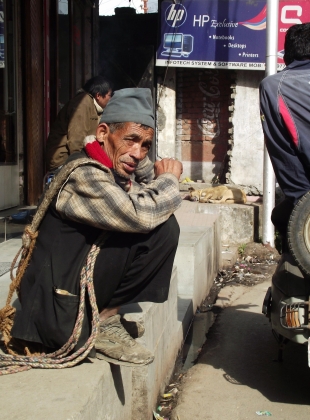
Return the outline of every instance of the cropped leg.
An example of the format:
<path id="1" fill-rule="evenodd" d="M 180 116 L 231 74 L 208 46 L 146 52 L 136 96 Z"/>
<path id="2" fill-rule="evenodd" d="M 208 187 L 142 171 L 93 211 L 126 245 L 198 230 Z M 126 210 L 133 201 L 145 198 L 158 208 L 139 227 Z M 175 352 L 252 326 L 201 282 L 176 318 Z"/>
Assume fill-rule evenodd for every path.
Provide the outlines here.
<path id="1" fill-rule="evenodd" d="M 294 206 L 293 202 L 286 198 L 278 204 L 273 210 L 271 216 L 271 220 L 275 227 L 279 232 L 281 236 L 282 244 L 282 252 L 288 252 L 287 235 L 287 231 L 289 219 Z"/>

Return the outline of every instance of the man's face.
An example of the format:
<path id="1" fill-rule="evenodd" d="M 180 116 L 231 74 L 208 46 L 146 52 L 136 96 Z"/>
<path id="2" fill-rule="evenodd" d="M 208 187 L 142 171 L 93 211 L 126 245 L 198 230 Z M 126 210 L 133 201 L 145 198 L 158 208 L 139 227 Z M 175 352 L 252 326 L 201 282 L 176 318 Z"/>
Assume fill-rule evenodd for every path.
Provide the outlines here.
<path id="1" fill-rule="evenodd" d="M 107 125 L 103 123 L 98 126 L 96 139 L 101 143 L 103 149 L 107 154 L 113 163 L 114 170 L 120 175 L 127 178 L 134 173 L 139 162 L 145 158 L 151 146 L 154 132 L 153 128 L 144 128 L 139 124 L 131 122 L 126 122 L 122 128 L 116 130 L 112 133 Z"/>
<path id="2" fill-rule="evenodd" d="M 102 96 L 101 94 L 97 93 L 95 97 L 96 102 L 98 103 L 100 107 L 104 109 L 111 98 L 112 96 L 112 91 L 110 90 L 106 95 Z"/>

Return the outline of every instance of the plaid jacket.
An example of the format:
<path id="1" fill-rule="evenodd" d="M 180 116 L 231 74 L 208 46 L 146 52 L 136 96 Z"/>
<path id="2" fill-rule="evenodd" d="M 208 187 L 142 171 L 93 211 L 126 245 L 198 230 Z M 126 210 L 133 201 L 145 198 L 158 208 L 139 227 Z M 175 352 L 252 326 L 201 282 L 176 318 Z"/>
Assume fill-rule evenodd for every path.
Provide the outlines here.
<path id="1" fill-rule="evenodd" d="M 182 199 L 179 193 L 179 182 L 173 174 L 166 173 L 161 175 L 156 179 L 144 184 L 133 182 L 129 191 L 125 192 L 116 182 L 111 170 L 107 168 L 99 169 L 90 165 L 77 168 L 71 173 L 58 195 L 56 206 L 57 211 L 65 218 L 102 229 L 115 231 L 147 233 L 167 220 L 177 209 L 181 204 Z M 136 179 L 145 182 L 153 175 L 152 163 L 148 160 L 142 162 L 136 174 Z"/>

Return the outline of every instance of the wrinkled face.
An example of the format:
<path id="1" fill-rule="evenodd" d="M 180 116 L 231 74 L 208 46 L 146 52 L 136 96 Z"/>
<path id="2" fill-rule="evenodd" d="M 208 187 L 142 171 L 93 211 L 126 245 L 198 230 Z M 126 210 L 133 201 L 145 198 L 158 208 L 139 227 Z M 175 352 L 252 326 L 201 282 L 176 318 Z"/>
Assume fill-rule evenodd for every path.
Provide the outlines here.
<path id="1" fill-rule="evenodd" d="M 123 127 L 116 130 L 112 133 L 108 125 L 103 123 L 98 126 L 96 137 L 101 146 L 113 163 L 114 170 L 120 175 L 127 178 L 134 173 L 139 162 L 145 158 L 151 146 L 154 132 L 153 128 L 147 128 L 143 127 L 139 124 L 131 122 L 126 122 Z"/>
<path id="2" fill-rule="evenodd" d="M 97 93 L 95 97 L 96 102 L 104 109 L 111 98 L 112 96 L 112 91 L 110 90 L 106 95 L 102 96 L 101 94 Z"/>

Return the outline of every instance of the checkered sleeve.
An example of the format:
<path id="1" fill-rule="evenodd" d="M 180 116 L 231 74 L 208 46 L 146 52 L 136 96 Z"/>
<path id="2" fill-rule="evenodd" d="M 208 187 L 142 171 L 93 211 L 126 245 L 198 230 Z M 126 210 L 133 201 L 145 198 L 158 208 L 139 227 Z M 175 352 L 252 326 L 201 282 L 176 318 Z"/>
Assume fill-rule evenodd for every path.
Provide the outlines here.
<path id="1" fill-rule="evenodd" d="M 103 229 L 115 231 L 147 233 L 168 219 L 180 205 L 182 201 L 179 192 L 179 186 L 177 178 L 171 174 L 162 174 L 154 181 L 131 192 L 127 193 L 116 184 L 110 171 L 106 171 L 90 166 L 83 166 L 73 171 L 64 185 L 58 196 L 56 207 L 62 217 Z"/>
<path id="2" fill-rule="evenodd" d="M 147 155 L 143 160 L 139 163 L 135 172 L 135 181 L 139 183 L 144 183 L 146 184 L 150 182 L 154 179 L 155 175 L 154 170 L 154 165 L 152 161 L 151 162 Z"/>

